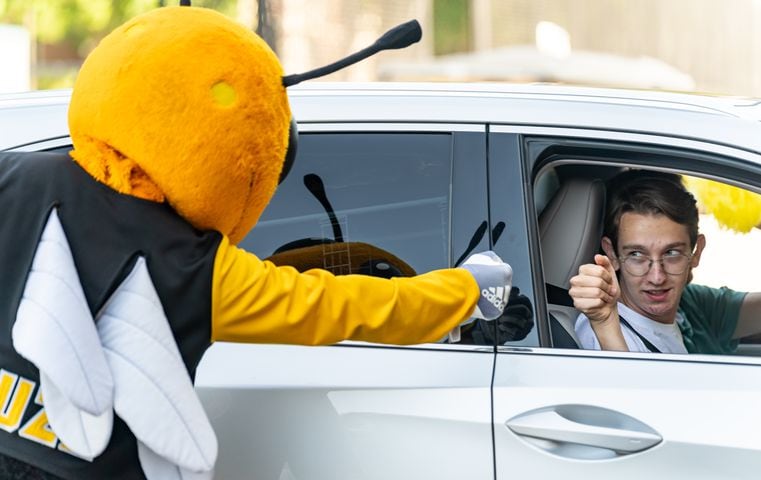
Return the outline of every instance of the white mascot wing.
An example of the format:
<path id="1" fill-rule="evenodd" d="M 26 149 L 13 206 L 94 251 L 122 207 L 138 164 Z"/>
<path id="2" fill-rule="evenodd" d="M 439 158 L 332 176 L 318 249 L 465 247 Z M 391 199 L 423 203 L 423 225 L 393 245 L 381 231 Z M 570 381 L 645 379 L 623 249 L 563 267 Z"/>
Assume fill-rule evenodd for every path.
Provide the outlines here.
<path id="1" fill-rule="evenodd" d="M 13 345 L 17 352 L 36 366 L 40 372 L 40 382 L 48 420 L 53 430 L 69 449 L 85 458 L 93 458 L 102 452 L 108 444 L 112 427 L 113 381 L 95 325 L 81 286 L 70 248 L 56 211 L 52 210 L 36 250 L 12 331 Z"/>
<path id="2" fill-rule="evenodd" d="M 99 416 L 91 415 L 85 411 L 76 407 L 41 370 L 40 375 L 40 387 L 48 421 L 54 433 L 59 437 L 66 447 L 77 455 L 90 461 L 104 451 L 111 437 L 113 425 L 113 408 L 109 408 Z"/>
<path id="3" fill-rule="evenodd" d="M 214 470 L 195 472 L 179 467 L 153 451 L 142 442 L 138 440 L 138 456 L 144 473 L 147 479 L 152 480 L 211 480 L 214 475 Z"/>
<path id="4" fill-rule="evenodd" d="M 97 327 L 115 383 L 114 408 L 143 446 L 155 455 L 141 455 L 141 461 L 150 456 L 143 468 L 149 479 L 162 478 L 162 468 L 178 468 L 193 472 L 207 472 L 210 478 L 217 454 L 216 436 L 196 394 L 189 375 L 183 362 L 143 258 L 139 258 L 133 270 L 115 292 L 98 317 Z M 169 462 L 162 467 L 160 462 Z"/>

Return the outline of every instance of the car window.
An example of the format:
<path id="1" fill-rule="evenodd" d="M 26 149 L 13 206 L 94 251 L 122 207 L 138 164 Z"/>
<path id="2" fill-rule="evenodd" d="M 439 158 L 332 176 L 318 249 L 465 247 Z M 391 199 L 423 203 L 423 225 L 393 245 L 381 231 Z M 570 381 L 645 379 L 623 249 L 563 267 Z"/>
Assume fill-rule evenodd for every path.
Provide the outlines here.
<path id="1" fill-rule="evenodd" d="M 715 190 L 704 190 L 701 194 L 698 182 L 708 182 L 691 176 L 701 174 L 677 168 L 689 153 L 675 154 L 674 158 L 657 154 L 641 164 L 620 162 L 627 155 L 623 151 L 618 155 L 613 152 L 606 152 L 605 158 L 567 159 L 542 166 L 534 176 L 534 204 L 540 241 L 543 276 L 546 283 L 547 311 L 554 347 L 575 348 L 584 343 L 579 327 L 578 313 L 567 293 L 570 277 L 575 275 L 580 264 L 592 262 L 595 253 L 602 253 L 599 240 L 602 234 L 604 205 L 611 200 L 611 191 L 604 188 L 605 182 L 622 171 L 633 170 L 653 172 L 652 166 L 669 169 L 697 199 L 699 232 L 705 236 L 706 244 L 697 266 L 688 270 L 691 279 L 679 297 L 677 324 L 686 353 L 760 355 L 759 338 L 760 327 L 751 325 L 741 332 L 740 325 L 749 325 L 740 315 L 740 309 L 748 306 L 742 302 L 744 293 L 761 291 L 754 275 L 761 266 L 761 255 L 753 245 L 760 239 L 761 231 L 755 225 L 761 224 L 761 197 L 756 197 L 756 211 L 750 207 L 751 202 L 739 199 L 744 195 L 756 195 L 749 191 L 738 189 L 726 194 L 731 201 L 719 207 L 725 211 L 742 205 L 743 215 L 759 217 L 745 220 L 747 232 L 742 233 L 727 228 L 727 222 L 716 220 Z M 629 302 L 643 308 L 653 299 L 640 295 L 640 277 L 630 276 Z M 663 334 L 656 328 L 650 331 L 629 319 L 636 327 L 632 329 L 639 338 Z M 726 188 L 720 182 L 713 182 L 711 188 Z M 674 257 L 688 257 L 695 252 L 688 251 Z M 649 342 L 642 341 L 650 351 L 655 351 Z M 651 252 L 636 252 L 637 255 L 652 255 Z M 675 280 L 663 287 L 679 283 Z M 649 290 L 657 288 L 647 283 Z M 723 160 L 715 159 L 717 165 Z"/>
<path id="2" fill-rule="evenodd" d="M 452 165 L 452 133 L 425 133 L 380 132 L 374 133 L 318 132 L 300 134 L 297 158 L 286 180 L 281 184 L 257 225 L 240 246 L 278 264 L 290 264 L 303 271 L 309 268 L 324 268 L 336 274 L 360 273 L 384 277 L 409 276 L 448 267 L 451 261 L 450 236 Z"/>
<path id="3" fill-rule="evenodd" d="M 717 289 L 728 289 L 739 292 L 761 292 L 761 285 L 758 281 L 758 273 L 761 269 L 761 253 L 758 248 L 761 241 L 761 196 L 748 190 L 690 176 L 683 176 L 686 186 L 697 198 L 700 215 L 699 225 L 701 234 L 705 235 L 707 245 L 701 258 L 699 267 L 693 270 L 693 283 Z M 736 332 L 738 344 L 735 354 L 754 356 L 761 356 L 761 333 L 751 333 L 746 336 L 747 329 Z M 761 314 L 757 320 L 761 323 Z M 732 213 L 738 207 L 742 208 Z"/>
<path id="4" fill-rule="evenodd" d="M 449 228 L 451 151 L 449 134 L 361 133 L 315 133 L 300 135 L 299 154 L 288 177 L 280 186 L 256 227 L 240 245 L 263 258 L 305 245 L 321 245 L 316 254 L 319 266 L 339 275 L 354 272 L 363 265 L 373 260 L 373 252 L 354 252 L 357 243 L 363 243 L 392 254 L 404 263 L 388 266 L 400 270 L 404 276 L 449 266 Z M 332 246 L 338 240 L 347 245 Z"/>
<path id="5" fill-rule="evenodd" d="M 761 229 L 749 227 L 752 223 L 761 224 L 761 214 L 754 209 L 748 209 L 748 215 L 756 218 L 741 219 L 746 223 L 730 228 L 711 213 L 711 208 L 718 205 L 711 203 L 720 201 L 718 195 L 712 195 L 710 190 L 705 191 L 706 195 L 701 195 L 701 188 L 724 188 L 719 182 L 706 183 L 706 180 L 690 176 L 684 176 L 686 185 L 697 198 L 700 211 L 699 230 L 706 236 L 708 244 L 699 266 L 693 273 L 693 282 L 717 288 L 726 287 L 741 291 L 753 291 L 761 288 L 758 278 L 758 272 L 761 272 L 761 254 L 756 253 L 761 242 Z M 727 190 L 738 197 L 730 202 L 740 205 L 745 203 L 744 196 L 757 195 L 745 189 Z M 761 202 L 761 196 L 757 196 L 750 201 Z M 733 204 L 726 207 L 732 208 Z"/>

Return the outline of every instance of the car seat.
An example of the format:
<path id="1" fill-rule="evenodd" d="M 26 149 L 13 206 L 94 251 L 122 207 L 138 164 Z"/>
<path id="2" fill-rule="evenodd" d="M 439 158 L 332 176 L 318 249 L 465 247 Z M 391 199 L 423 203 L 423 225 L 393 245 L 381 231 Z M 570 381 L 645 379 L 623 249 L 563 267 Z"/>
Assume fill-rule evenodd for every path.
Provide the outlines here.
<path id="1" fill-rule="evenodd" d="M 605 184 L 601 179 L 590 176 L 572 176 L 558 180 L 555 170 L 548 170 L 537 178 L 535 190 L 539 195 L 546 195 L 548 184 L 556 184 L 549 202 L 539 211 L 539 229 L 544 279 L 548 286 L 548 292 L 554 292 L 554 295 L 548 293 L 548 310 L 553 346 L 561 348 L 578 348 L 580 344 L 574 330 L 574 324 L 579 312 L 573 308 L 567 293 L 570 278 L 578 273 L 579 267 L 583 264 L 592 262 L 595 254 L 599 251 L 600 240 L 602 233 L 605 198 Z M 534 204 L 541 206 L 543 200 L 537 199 Z"/>

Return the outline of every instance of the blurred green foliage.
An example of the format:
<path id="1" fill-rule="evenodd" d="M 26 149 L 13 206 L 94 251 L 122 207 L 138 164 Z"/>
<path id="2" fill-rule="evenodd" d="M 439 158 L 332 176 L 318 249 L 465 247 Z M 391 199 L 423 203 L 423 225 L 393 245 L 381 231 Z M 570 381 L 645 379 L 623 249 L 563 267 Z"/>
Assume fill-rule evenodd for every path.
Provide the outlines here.
<path id="1" fill-rule="evenodd" d="M 178 5 L 180 1 L 138 0 L 0 0 L 0 23 L 22 24 L 30 30 L 38 42 L 46 44 L 64 43 L 75 49 L 83 58 L 102 37 L 119 25 L 136 15 L 148 11 L 164 4 L 171 5 Z M 234 15 L 236 0 L 198 0 L 193 2 L 194 6 L 209 7 L 230 15 Z"/>
<path id="2" fill-rule="evenodd" d="M 434 54 L 439 55 L 467 51 L 471 50 L 471 41 L 470 0 L 433 0 L 433 20 Z"/>
<path id="3" fill-rule="evenodd" d="M 179 0 L 0 0 L 0 23 L 22 25 L 30 32 L 36 42 L 37 53 L 33 73 L 33 88 L 40 89 L 65 88 L 72 86 L 80 63 L 105 35 L 132 17 L 164 5 L 179 5 Z M 235 17 L 237 0 L 196 0 L 191 3 L 195 6 L 211 8 L 230 16 Z M 70 52 L 52 60 L 41 54 L 44 46 L 52 46 Z"/>

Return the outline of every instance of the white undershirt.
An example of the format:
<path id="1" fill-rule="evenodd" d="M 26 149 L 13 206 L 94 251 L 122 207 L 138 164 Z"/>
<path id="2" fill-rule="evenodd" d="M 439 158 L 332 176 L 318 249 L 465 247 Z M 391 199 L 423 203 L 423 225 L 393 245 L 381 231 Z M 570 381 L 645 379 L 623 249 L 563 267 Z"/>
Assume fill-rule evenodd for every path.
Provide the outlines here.
<path id="1" fill-rule="evenodd" d="M 678 311 L 675 321 L 669 325 L 657 322 L 637 313 L 619 302 L 618 307 L 619 315 L 625 319 L 638 333 L 644 337 L 663 353 L 687 353 L 678 324 L 684 322 L 682 314 Z M 584 314 L 580 314 L 575 323 L 575 331 L 584 349 L 593 349 L 600 350 L 600 345 L 588 319 Z M 622 324 L 621 327 L 624 338 L 630 352 L 649 352 L 649 350 L 638 336 L 628 328 Z"/>

